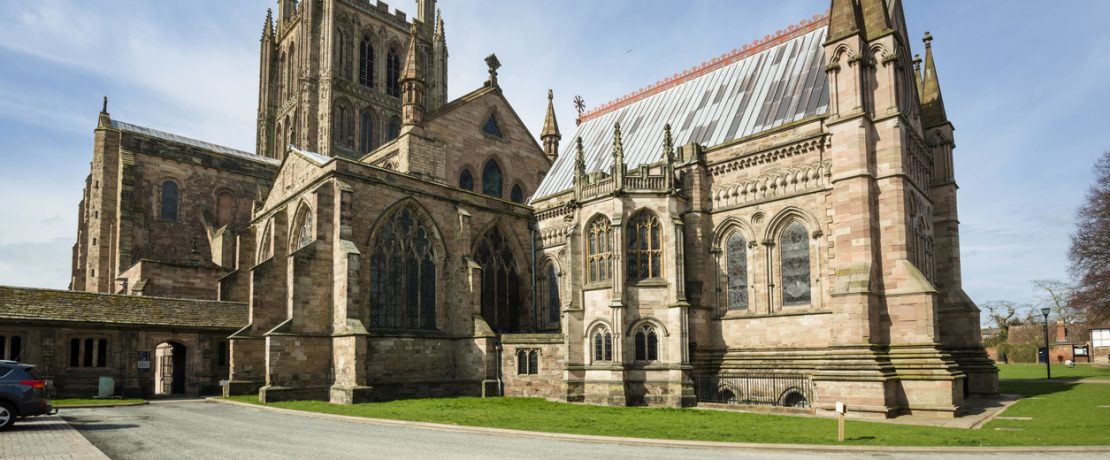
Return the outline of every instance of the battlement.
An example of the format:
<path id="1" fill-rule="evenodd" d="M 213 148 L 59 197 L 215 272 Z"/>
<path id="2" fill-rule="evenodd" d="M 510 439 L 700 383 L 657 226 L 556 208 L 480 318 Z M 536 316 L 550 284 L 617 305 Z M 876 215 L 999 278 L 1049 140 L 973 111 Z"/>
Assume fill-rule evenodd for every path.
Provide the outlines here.
<path id="1" fill-rule="evenodd" d="M 669 89 L 745 58 L 749 57 L 825 26 L 829 17 L 827 12 L 805 20 L 745 45 L 679 73 L 673 75 L 648 86 L 601 105 L 583 113 L 577 120 L 578 124 L 605 114 L 624 106 Z"/>

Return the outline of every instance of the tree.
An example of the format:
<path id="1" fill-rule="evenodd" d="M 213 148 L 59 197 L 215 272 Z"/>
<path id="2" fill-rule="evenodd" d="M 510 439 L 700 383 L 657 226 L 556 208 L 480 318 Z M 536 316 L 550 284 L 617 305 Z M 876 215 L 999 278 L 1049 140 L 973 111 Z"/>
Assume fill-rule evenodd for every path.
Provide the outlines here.
<path id="1" fill-rule="evenodd" d="M 1072 273 L 1078 281 L 1073 301 L 1084 310 L 1089 320 L 1110 320 L 1110 151 L 1106 151 L 1095 165 L 1096 180 L 1088 191 L 1085 202 L 1078 211 L 1076 230 L 1072 237 L 1069 255 Z"/>
<path id="2" fill-rule="evenodd" d="M 1003 300 L 985 302 L 982 307 L 986 309 L 989 321 L 992 326 L 998 329 L 998 333 L 993 337 L 990 344 L 985 344 L 988 346 L 995 345 L 999 343 L 1006 343 L 1009 337 L 1009 331 L 1011 326 L 1021 324 L 1020 315 L 1026 310 L 1028 310 L 1028 306 L 1014 302 Z"/>
<path id="3" fill-rule="evenodd" d="M 1031 282 L 1039 292 L 1034 301 L 1034 314 L 1039 313 L 1040 309 L 1046 307 L 1051 309 L 1051 315 L 1058 320 L 1066 324 L 1071 324 L 1077 321 L 1085 321 L 1084 312 L 1078 308 L 1073 300 L 1076 291 L 1072 286 L 1059 280 L 1044 279 Z"/>

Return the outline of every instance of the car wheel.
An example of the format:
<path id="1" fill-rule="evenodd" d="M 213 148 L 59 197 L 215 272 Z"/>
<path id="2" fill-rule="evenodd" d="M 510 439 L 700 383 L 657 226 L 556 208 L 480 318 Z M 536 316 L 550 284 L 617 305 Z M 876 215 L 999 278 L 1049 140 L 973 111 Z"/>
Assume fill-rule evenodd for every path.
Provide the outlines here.
<path id="1" fill-rule="evenodd" d="M 0 402 L 0 432 L 9 429 L 14 424 L 17 417 L 14 407 L 8 403 L 4 402 Z"/>

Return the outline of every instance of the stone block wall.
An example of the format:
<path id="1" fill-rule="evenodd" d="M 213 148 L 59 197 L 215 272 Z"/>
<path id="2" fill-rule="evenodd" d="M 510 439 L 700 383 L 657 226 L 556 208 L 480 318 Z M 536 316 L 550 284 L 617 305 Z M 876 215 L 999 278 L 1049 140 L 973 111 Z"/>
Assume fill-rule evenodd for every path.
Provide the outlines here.
<path id="1" fill-rule="evenodd" d="M 501 374 L 505 396 L 538 397 L 549 399 L 565 400 L 567 392 L 564 380 L 564 373 L 566 362 L 562 334 L 512 334 L 502 336 Z M 532 368 L 527 361 L 531 352 L 536 352 L 536 367 Z M 521 363 L 522 358 L 525 362 Z"/>
<path id="2" fill-rule="evenodd" d="M 230 272 L 230 270 L 212 265 L 193 265 L 161 262 L 150 260 L 142 260 L 120 274 L 119 278 L 125 279 L 127 289 L 123 294 L 190 299 L 217 300 L 219 296 L 218 287 L 219 280 Z"/>

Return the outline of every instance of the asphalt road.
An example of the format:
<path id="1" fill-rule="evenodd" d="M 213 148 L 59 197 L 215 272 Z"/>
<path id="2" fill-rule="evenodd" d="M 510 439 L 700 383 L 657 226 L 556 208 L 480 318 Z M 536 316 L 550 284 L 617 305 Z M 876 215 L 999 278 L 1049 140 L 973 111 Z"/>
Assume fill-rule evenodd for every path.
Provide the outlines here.
<path id="1" fill-rule="evenodd" d="M 62 416 L 112 459 L 223 458 L 249 459 L 299 458 L 304 459 L 404 458 L 470 459 L 511 458 L 518 459 L 551 458 L 569 459 L 602 458 L 608 459 L 683 458 L 705 460 L 723 458 L 782 459 L 824 458 L 942 458 L 946 459 L 1015 458 L 1106 458 L 1105 453 L 1078 454 L 1053 453 L 953 454 L 848 452 L 844 453 L 681 448 L 545 439 L 522 436 L 459 432 L 413 427 L 381 425 L 282 414 L 251 408 L 204 401 L 185 401 L 132 407 L 63 410 Z"/>

